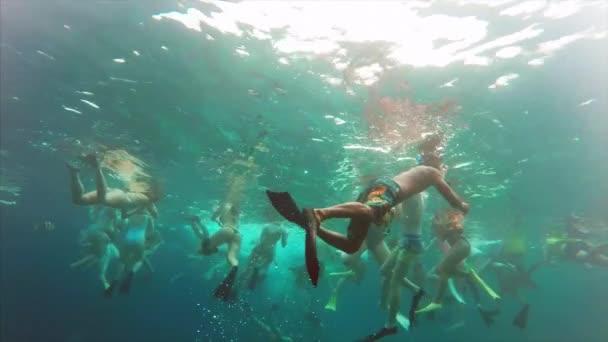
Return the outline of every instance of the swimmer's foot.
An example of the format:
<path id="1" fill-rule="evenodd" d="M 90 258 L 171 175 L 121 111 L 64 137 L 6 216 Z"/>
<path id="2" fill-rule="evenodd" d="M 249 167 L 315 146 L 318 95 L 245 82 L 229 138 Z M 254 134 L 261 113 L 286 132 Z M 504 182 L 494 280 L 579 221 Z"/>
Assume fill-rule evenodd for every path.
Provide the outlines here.
<path id="1" fill-rule="evenodd" d="M 73 162 L 69 161 L 65 161 L 65 164 L 70 172 L 72 172 L 76 173 L 80 171 L 80 168 Z"/>
<path id="2" fill-rule="evenodd" d="M 413 295 L 409 311 L 409 316 L 410 326 L 415 326 L 416 311 L 420 301 L 423 296 L 424 296 L 425 292 L 423 288 L 419 288 L 415 295 Z"/>
<path id="3" fill-rule="evenodd" d="M 114 281 L 106 287 L 103 292 L 103 296 L 107 298 L 109 298 L 112 296 L 113 292 L 116 287 L 117 283 L 117 281 Z"/>
<path id="4" fill-rule="evenodd" d="M 95 167 L 99 166 L 99 163 L 96 155 L 94 154 L 96 153 L 90 153 L 81 156 L 80 159 L 91 166 Z"/>
<path id="5" fill-rule="evenodd" d="M 431 312 L 433 312 L 442 309 L 442 305 L 437 303 L 432 302 L 424 308 L 419 310 L 415 311 L 416 314 Z"/>
<path id="6" fill-rule="evenodd" d="M 493 310 L 491 311 L 485 310 L 480 306 L 478 306 L 478 310 L 483 320 L 486 327 L 490 327 L 494 322 L 494 317 L 500 313 L 500 311 L 498 310 Z"/>
<path id="7" fill-rule="evenodd" d="M 387 336 L 394 335 L 397 333 L 397 327 L 392 327 L 386 328 L 388 327 L 384 327 L 372 335 L 367 336 L 363 339 L 359 341 L 362 342 L 371 342 L 379 340 Z"/>
<path id="8" fill-rule="evenodd" d="M 512 323 L 515 326 L 522 330 L 526 329 L 528 321 L 529 304 L 525 304 L 515 317 Z"/>
<path id="9" fill-rule="evenodd" d="M 123 280 L 120 286 L 120 293 L 123 294 L 128 294 L 130 291 L 131 286 L 134 272 L 132 271 L 128 273 Z"/>
<path id="10" fill-rule="evenodd" d="M 230 294 L 236 278 L 238 268 L 237 266 L 233 266 L 228 274 L 223 281 L 219 284 L 214 293 L 214 297 L 221 299 L 224 301 L 228 301 L 230 298 Z"/>
<path id="11" fill-rule="evenodd" d="M 332 293 L 328 302 L 324 308 L 327 310 L 332 311 L 336 311 L 337 307 L 337 297 L 338 293 L 337 289 L 333 291 L 332 292 Z"/>
<path id="12" fill-rule="evenodd" d="M 316 213 L 314 209 L 309 208 L 305 208 L 304 210 L 303 208 L 303 214 L 305 221 L 305 228 L 307 232 L 311 233 L 312 232 L 316 233 L 320 225 L 320 220 Z"/>

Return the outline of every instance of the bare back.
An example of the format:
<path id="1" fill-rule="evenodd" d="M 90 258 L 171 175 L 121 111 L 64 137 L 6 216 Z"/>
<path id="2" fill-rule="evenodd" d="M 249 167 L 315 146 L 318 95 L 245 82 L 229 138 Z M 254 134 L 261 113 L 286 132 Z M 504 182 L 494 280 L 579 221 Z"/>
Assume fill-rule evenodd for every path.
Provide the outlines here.
<path id="1" fill-rule="evenodd" d="M 425 166 L 416 166 L 394 177 L 393 180 L 399 185 L 400 189 L 398 196 L 398 201 L 401 202 L 409 198 L 413 195 L 421 192 L 434 185 L 437 179 L 440 175 L 439 171 L 431 167 Z"/>
<path id="2" fill-rule="evenodd" d="M 462 201 L 444 180 L 440 171 L 432 167 L 426 166 L 416 166 L 394 177 L 393 180 L 399 185 L 400 189 L 397 200 L 399 203 L 423 191 L 432 186 L 434 186 L 447 201 L 454 207 L 463 209 L 466 213 L 468 209 L 468 205 Z"/>

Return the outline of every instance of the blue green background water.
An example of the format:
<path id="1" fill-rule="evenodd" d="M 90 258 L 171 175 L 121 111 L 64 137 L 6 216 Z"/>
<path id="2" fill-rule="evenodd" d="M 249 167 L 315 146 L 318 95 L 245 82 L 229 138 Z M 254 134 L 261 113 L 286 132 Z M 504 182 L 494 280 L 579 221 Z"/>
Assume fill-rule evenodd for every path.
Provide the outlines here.
<path id="1" fill-rule="evenodd" d="M 366 139 L 366 127 L 361 115 L 368 95 L 367 86 L 353 86 L 353 94 L 325 82 L 320 74 L 341 78 L 342 72 L 333 68 L 327 55 L 287 54 L 272 45 L 290 34 L 276 28 L 270 40 L 258 40 L 247 25 L 242 36 L 222 32 L 209 24 L 202 24 L 200 33 L 170 19 L 155 20 L 158 14 L 197 8 L 203 13 L 222 13 L 217 5 L 196 1 L 6 1 L 1 3 L 1 136 L 3 185 L 18 185 L 20 192 L 2 191 L 1 294 L 2 340 L 9 341 L 173 341 L 265 340 L 238 308 L 226 308 L 209 296 L 220 277 L 205 281 L 200 275 L 223 257 L 196 262 L 187 258 L 197 247 L 184 222 L 183 212 L 196 208 L 208 214 L 223 195 L 225 175 L 216 171 L 235 154 L 256 144 L 258 134 L 265 129 L 268 152 L 255 155 L 261 170 L 255 182 L 247 187 L 241 227 L 245 241 L 241 259 L 243 263 L 264 221 L 265 198 L 262 189 L 290 190 L 303 205 L 323 206 L 351 199 L 357 186 L 338 168 L 357 158 L 371 172 L 393 173 L 403 168 L 391 154 L 343 148 L 351 144 L 374 145 Z M 545 31 L 539 36 L 517 43 L 525 52 L 513 58 L 495 58 L 497 48 L 488 50 L 489 65 L 465 65 L 459 60 L 444 66 L 397 64 L 380 84 L 382 94 L 394 95 L 398 82 L 407 81 L 412 89 L 408 94 L 416 103 L 454 99 L 463 108 L 453 119 L 454 128 L 445 159 L 450 164 L 473 163 L 450 171 L 472 206 L 468 225 L 485 238 L 502 238 L 514 232 L 525 235 L 528 261 L 539 260 L 545 229 L 573 211 L 607 221 L 608 181 L 607 57 L 606 32 L 608 11 L 603 2 L 587 2 L 574 14 L 556 19 L 541 15 L 545 9 L 518 16 L 499 15 L 516 2 L 493 5 L 435 2 L 428 8 L 415 8 L 417 15 L 477 16 L 489 22 L 486 42 L 536 23 Z M 67 267 L 78 255 L 78 231 L 88 225 L 87 210 L 70 204 L 68 181 L 63 161 L 77 139 L 84 145 L 104 144 L 124 148 L 148 163 L 153 173 L 162 179 L 166 195 L 159 204 L 164 244 L 154 257 L 155 275 L 136 279 L 132 295 L 103 299 L 93 272 L 77 272 Z M 434 321 L 422 320 L 418 327 L 391 340 L 432 341 L 603 341 L 608 338 L 605 290 L 607 270 L 566 264 L 540 270 L 534 277 L 540 288 L 525 293 L 531 306 L 529 329 L 519 332 L 510 323 L 520 305 L 507 300 L 496 326 L 485 328 L 473 308 L 464 310 L 466 327 L 446 332 L 446 328 L 457 320 L 447 311 Z M 277 265 L 261 289 L 242 298 L 265 318 L 272 303 L 280 303 L 281 330 L 299 340 L 351 341 L 381 327 L 386 316 L 376 307 L 379 286 L 374 263 L 362 285 L 348 284 L 341 293 L 338 312 L 323 311 L 330 289 L 326 278 L 317 289 L 297 290 L 286 267 L 302 263 L 303 233 L 291 226 L 290 247 L 278 252 Z M 580 32 L 589 34 L 545 55 L 535 52 L 539 43 Z M 306 319 L 303 306 L 309 299 L 324 323 L 320 331 Z M 52 234 L 33 231 L 32 226 L 45 220 L 51 220 L 57 228 Z M 503 87 L 487 89 L 499 76 L 511 73 L 520 75 Z M 355 4 L 333 2 L 346 17 Z M 432 191 L 427 216 L 441 204 Z M 544 64 L 532 67 L 525 62 L 542 56 Z M 366 41 L 361 48 L 373 56 L 374 45 Z M 338 116 L 347 123 L 339 126 L 325 115 Z M 398 151 L 399 156 L 414 157 L 412 150 Z M 424 263 L 435 263 L 437 255 L 427 255 Z M 81 102 L 80 98 L 96 103 L 99 110 Z M 353 49 L 345 53 L 353 60 L 359 59 Z M 439 86 L 458 77 L 454 87 Z M 249 54 L 245 56 L 235 52 L 241 45 Z M 289 64 L 278 63 L 280 57 L 290 58 Z M 75 91 L 95 93 L 90 98 Z"/>

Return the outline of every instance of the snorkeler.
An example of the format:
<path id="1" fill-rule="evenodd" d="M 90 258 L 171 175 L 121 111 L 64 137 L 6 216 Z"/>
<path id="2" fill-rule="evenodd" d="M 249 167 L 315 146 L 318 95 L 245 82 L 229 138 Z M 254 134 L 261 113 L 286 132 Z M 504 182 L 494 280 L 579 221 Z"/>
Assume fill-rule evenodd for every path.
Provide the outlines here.
<path id="1" fill-rule="evenodd" d="M 83 267 L 88 267 L 96 264 L 99 266 L 98 271 L 98 275 L 104 289 L 108 288 L 110 284 L 107 280 L 107 275 L 108 269 L 111 263 L 118 261 L 120 254 L 114 242 L 117 230 L 116 223 L 116 210 L 110 208 L 100 207 L 91 207 L 90 213 L 94 223 L 81 233 L 81 240 L 80 245 L 85 249 L 85 256 L 70 265 L 72 268 Z"/>
<path id="2" fill-rule="evenodd" d="M 306 230 L 306 262 L 312 284 L 316 286 L 318 279 L 318 261 L 315 244 L 317 234 L 324 241 L 338 249 L 351 254 L 358 251 L 366 236 L 371 223 L 380 222 L 389 211 L 400 203 L 432 186 L 434 186 L 452 206 L 459 209 L 466 214 L 470 206 L 460 198 L 445 181 L 443 177 L 445 169 L 440 156 L 436 153 L 425 153 L 420 155 L 421 165 L 415 166 L 391 179 L 384 177 L 378 179 L 369 186 L 359 197 L 359 201 L 346 203 L 331 207 L 319 209 L 305 209 L 301 212 L 289 193 L 280 193 L 267 190 L 267 194 L 273 206 L 286 219 L 299 225 Z M 334 218 L 351 218 L 346 236 L 320 226 L 322 222 Z"/>
<path id="3" fill-rule="evenodd" d="M 564 261 L 569 261 L 582 264 L 589 265 L 608 267 L 608 244 L 594 246 L 585 240 L 569 238 L 559 238 L 551 237 L 546 239 L 544 252 L 546 261 L 551 262 L 557 259 Z"/>
<path id="4" fill-rule="evenodd" d="M 480 286 L 494 299 L 500 298 L 477 274 L 473 269 L 466 266 L 465 261 L 471 252 L 471 246 L 467 239 L 463 236 L 463 225 L 464 215 L 459 211 L 452 209 L 445 209 L 437 211 L 433 218 L 432 229 L 439 243 L 445 243 L 449 246 L 442 260 L 436 268 L 439 279 L 438 289 L 434 298 L 431 303 L 424 308 L 415 312 L 418 313 L 426 313 L 442 309 L 442 300 L 448 285 L 448 280 L 451 277 L 462 276 L 466 279 L 472 290 L 479 311 L 486 325 L 490 325 L 498 311 L 487 311 L 481 308 L 479 296 L 475 284 Z"/>
<path id="5" fill-rule="evenodd" d="M 398 312 L 400 307 L 402 286 L 409 288 L 413 294 L 408 317 L 409 321 L 406 326 L 403 322 L 402 325 L 408 327 L 414 325 L 416 309 L 420 300 L 425 293 L 423 289 L 410 281 L 407 277 L 410 266 L 415 264 L 418 260 L 418 256 L 423 252 L 423 247 L 421 239 L 421 228 L 422 216 L 424 208 L 423 198 L 421 193 L 417 193 L 409 198 L 403 203 L 404 219 L 401 239 L 398 247 L 394 249 L 381 268 L 383 276 L 381 300 L 381 306 L 388 309 L 388 315 L 386 325 L 375 333 L 366 337 L 365 341 L 374 341 L 397 333 L 397 325 L 400 317 Z"/>
<path id="6" fill-rule="evenodd" d="M 246 284 L 249 289 L 255 289 L 260 281 L 262 281 L 266 276 L 269 266 L 274 260 L 276 251 L 275 251 L 277 243 L 281 240 L 281 246 L 286 248 L 288 234 L 286 229 L 277 225 L 269 225 L 263 229 L 258 242 L 251 252 L 247 264 L 240 282 L 242 284 Z"/>
<path id="7" fill-rule="evenodd" d="M 242 237 L 239 231 L 240 202 L 245 179 L 244 176 L 238 176 L 231 179 L 225 200 L 212 217 L 219 223 L 221 228 L 212 235 L 210 235 L 208 230 L 202 223 L 198 217 L 194 216 L 191 219 L 191 226 L 196 236 L 201 240 L 199 253 L 206 256 L 214 254 L 218 252 L 218 247 L 224 244 L 228 245 L 227 261 L 230 267 L 230 271 L 214 292 L 215 297 L 227 301 L 231 295 L 231 291 L 236 279 L 239 262 L 238 256 L 241 246 Z"/>
<path id="8" fill-rule="evenodd" d="M 314 248 L 314 239 L 318 233 L 319 237 L 331 245 L 347 253 L 354 253 L 359 249 L 367 234 L 368 229 L 371 223 L 378 222 L 396 205 L 431 186 L 435 186 L 450 203 L 464 212 L 468 212 L 469 205 L 461 200 L 444 180 L 441 171 L 441 158 L 436 155 L 424 155 L 423 164 L 398 175 L 392 179 L 384 178 L 379 179 L 368 188 L 361 197 L 366 202 L 351 202 L 323 209 L 305 209 L 302 213 L 298 210 L 296 204 L 288 193 L 278 193 L 267 191 L 269 197 L 274 206 L 284 217 L 306 229 L 307 233 L 307 252 Z M 330 218 L 351 218 L 347 236 L 326 229 L 319 224 Z M 310 253 L 306 263 L 310 265 L 311 279 L 315 285 L 319 276 L 315 269 L 316 257 Z"/>
<path id="9" fill-rule="evenodd" d="M 101 204 L 111 208 L 120 209 L 124 219 L 141 207 L 146 208 L 153 217 L 157 217 L 158 213 L 155 204 L 160 198 L 159 189 L 153 184 L 147 188 L 146 192 L 142 193 L 136 192 L 126 192 L 122 190 L 113 188 L 108 188 L 99 162 L 94 154 L 89 154 L 81 158 L 95 169 L 96 191 L 84 193 L 84 187 L 80 178 L 80 170 L 69 163 L 66 163 L 69 169 L 71 185 L 72 202 L 77 205 L 88 206 Z"/>
<path id="10" fill-rule="evenodd" d="M 383 239 L 390 233 L 389 226 L 395 217 L 399 215 L 400 209 L 399 205 L 386 214 L 381 224 L 372 224 L 368 232 L 364 243 L 356 253 L 350 254 L 340 251 L 340 262 L 346 267 L 347 271 L 329 273 L 329 276 L 338 278 L 325 309 L 332 311 L 337 310 L 337 298 L 339 290 L 342 288 L 346 281 L 352 281 L 359 285 L 365 276 L 366 267 L 361 258 L 363 254 L 367 251 L 380 267 L 389 256 L 390 252 L 389 248 Z"/>
<path id="11" fill-rule="evenodd" d="M 134 274 L 143 266 L 146 266 L 145 256 L 146 254 L 146 247 L 151 248 L 151 242 L 155 245 L 156 238 L 151 238 L 155 231 L 153 218 L 149 215 L 142 208 L 123 221 L 124 226 L 121 230 L 122 234 L 121 240 L 118 244 L 120 252 L 120 264 L 117 270 L 115 279 L 105 291 L 106 296 L 111 296 L 116 286 L 120 286 L 120 293 L 125 294 L 129 294 Z"/>

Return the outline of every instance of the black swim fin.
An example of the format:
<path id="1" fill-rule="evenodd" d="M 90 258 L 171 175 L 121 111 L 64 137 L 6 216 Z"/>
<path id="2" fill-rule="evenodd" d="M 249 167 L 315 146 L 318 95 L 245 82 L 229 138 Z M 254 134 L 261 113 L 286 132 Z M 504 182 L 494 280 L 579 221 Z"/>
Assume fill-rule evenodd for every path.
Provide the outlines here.
<path id="1" fill-rule="evenodd" d="M 116 288 L 117 282 L 115 279 L 110 285 L 110 286 L 103 291 L 103 296 L 107 298 L 110 298 L 113 294 L 114 289 Z"/>
<path id="2" fill-rule="evenodd" d="M 372 335 L 367 336 L 363 339 L 357 341 L 360 342 L 371 342 L 379 340 L 387 336 L 394 335 L 398 332 L 396 327 L 388 328 L 384 327 Z"/>
<path id="3" fill-rule="evenodd" d="M 228 301 L 230 298 L 231 290 L 236 278 L 238 267 L 234 265 L 230 271 L 223 281 L 217 287 L 214 292 L 214 297 L 221 299 L 224 301 Z"/>
<path id="4" fill-rule="evenodd" d="M 120 293 L 124 294 L 128 294 L 130 292 L 131 284 L 132 286 L 133 273 L 134 275 L 133 271 L 129 271 L 122 281 L 120 288 Z"/>
<path id="5" fill-rule="evenodd" d="M 409 311 L 409 316 L 410 328 L 414 326 L 416 317 L 416 311 L 420 301 L 423 296 L 424 296 L 425 292 L 421 287 L 413 297 L 412 295 L 412 299 Z"/>
<path id="6" fill-rule="evenodd" d="M 282 216 L 287 220 L 296 224 L 304 228 L 306 223 L 303 215 L 301 211 L 291 196 L 288 192 L 275 192 L 267 190 L 266 189 L 266 193 L 272 205 L 278 213 Z"/>
<path id="7" fill-rule="evenodd" d="M 529 304 L 525 304 L 515 317 L 512 324 L 522 330 L 526 329 L 527 325 L 529 308 Z"/>
<path id="8" fill-rule="evenodd" d="M 486 327 L 487 327 L 491 326 L 494 322 L 494 316 L 498 315 L 501 312 L 498 310 L 494 310 L 490 311 L 482 309 L 481 307 L 478 307 L 478 310 L 481 316 Z"/>
<path id="9" fill-rule="evenodd" d="M 306 230 L 305 249 L 305 255 L 306 267 L 313 286 L 317 286 L 320 269 L 316 248 L 316 231 L 312 231 L 308 228 L 305 213 L 301 211 L 289 193 L 285 192 L 274 192 L 267 190 L 266 193 L 272 205 L 285 219 L 298 225 Z"/>
<path id="10" fill-rule="evenodd" d="M 259 279 L 259 270 L 256 266 L 256 268 L 254 268 L 248 282 L 248 288 L 251 290 L 253 290 L 257 288 L 257 284 Z"/>

